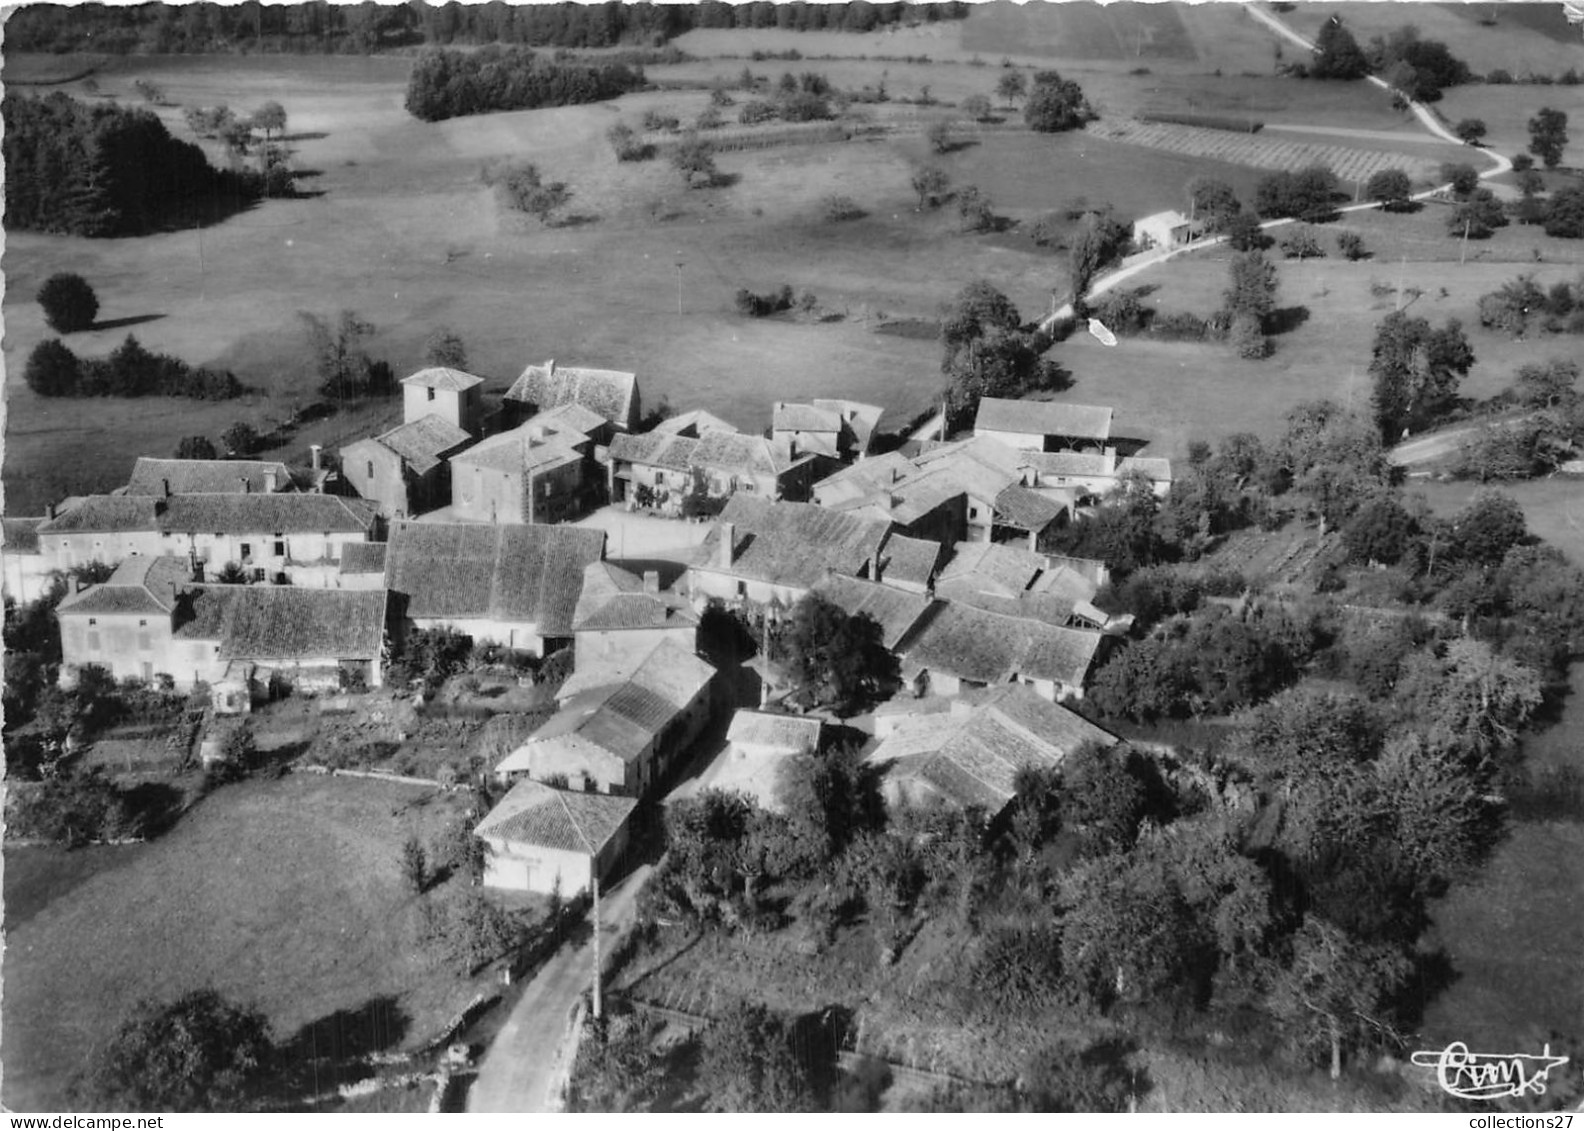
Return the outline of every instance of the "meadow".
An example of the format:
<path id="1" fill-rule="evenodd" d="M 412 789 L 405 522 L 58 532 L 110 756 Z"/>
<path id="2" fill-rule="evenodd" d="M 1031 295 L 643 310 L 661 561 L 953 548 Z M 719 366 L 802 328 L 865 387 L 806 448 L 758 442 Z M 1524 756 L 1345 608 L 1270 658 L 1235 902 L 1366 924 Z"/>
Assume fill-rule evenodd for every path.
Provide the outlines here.
<path id="1" fill-rule="evenodd" d="M 418 944 L 419 904 L 399 874 L 400 843 L 410 834 L 428 843 L 459 810 L 450 800 L 408 787 L 359 780 L 297 776 L 228 786 L 202 801 L 162 838 L 144 845 L 63 852 L 55 848 L 5 848 L 6 984 L 3 1042 L 4 1102 L 10 1110 L 63 1110 L 70 1084 L 137 1001 L 149 996 L 164 1001 L 205 986 L 260 1006 L 280 1041 L 337 1011 L 362 1012 L 378 1022 L 381 1043 L 407 1047 L 430 1038 L 480 987 L 431 962 Z"/>

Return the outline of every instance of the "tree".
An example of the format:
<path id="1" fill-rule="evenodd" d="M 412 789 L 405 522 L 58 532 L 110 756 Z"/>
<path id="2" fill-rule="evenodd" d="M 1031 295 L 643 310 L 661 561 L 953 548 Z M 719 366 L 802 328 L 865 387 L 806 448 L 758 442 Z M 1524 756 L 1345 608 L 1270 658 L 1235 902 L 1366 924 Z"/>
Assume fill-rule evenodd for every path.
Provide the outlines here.
<path id="1" fill-rule="evenodd" d="M 424 363 L 428 366 L 435 366 L 466 370 L 467 360 L 465 345 L 459 334 L 448 326 L 441 325 L 434 328 L 425 340 L 424 349 Z"/>
<path id="2" fill-rule="evenodd" d="M 1187 902 L 1167 869 L 1155 861 L 1135 861 L 1131 855 L 1109 855 L 1077 865 L 1062 877 L 1060 901 L 1063 908 L 1061 946 L 1063 970 L 1089 999 L 1103 1006 L 1115 1001 L 1136 1002 L 1160 999 L 1174 992 L 1192 993 L 1192 971 L 1201 962 L 1205 942 Z"/>
<path id="3" fill-rule="evenodd" d="M 93 288 L 79 275 L 72 273 L 57 273 L 46 280 L 37 293 L 37 299 L 44 311 L 46 321 L 51 328 L 63 334 L 92 329 L 99 309 L 99 303 Z"/>
<path id="4" fill-rule="evenodd" d="M 1231 262 L 1229 285 L 1223 296 L 1225 307 L 1235 316 L 1241 314 L 1254 318 L 1256 330 L 1261 328 L 1274 309 L 1278 285 L 1276 266 L 1265 259 L 1262 251 L 1254 250 L 1238 254 Z"/>
<path id="5" fill-rule="evenodd" d="M 1397 310 L 1386 317 L 1377 328 L 1369 373 L 1376 379 L 1373 398 L 1375 417 L 1383 438 L 1394 438 L 1405 429 L 1415 430 L 1435 419 L 1453 403 L 1461 377 L 1466 376 L 1475 358 L 1458 321 L 1451 318 L 1441 330 L 1432 329 L 1428 321 Z"/>
<path id="6" fill-rule="evenodd" d="M 1372 175 L 1366 183 L 1365 194 L 1372 199 L 1379 202 L 1385 211 L 1397 211 L 1406 208 L 1410 203 L 1412 188 L 1411 180 L 1407 172 L 1396 168 L 1382 170 Z"/>
<path id="7" fill-rule="evenodd" d="M 140 79 L 133 82 L 133 87 L 147 103 L 158 105 L 163 104 L 166 98 L 164 88 L 148 79 Z"/>
<path id="8" fill-rule="evenodd" d="M 1083 843 L 1085 855 L 1100 856 L 1130 850 L 1137 835 L 1145 804 L 1144 790 L 1130 769 L 1127 747 L 1108 748 L 1086 743 L 1070 753 L 1061 765 L 1058 810 L 1061 829 L 1077 834 Z"/>
<path id="9" fill-rule="evenodd" d="M 1543 215 L 1544 232 L 1551 236 L 1567 238 L 1584 238 L 1584 185 L 1575 184 L 1555 191 L 1546 205 Z"/>
<path id="10" fill-rule="evenodd" d="M 1466 118 L 1458 121 L 1452 130 L 1465 144 L 1472 145 L 1476 144 L 1488 133 L 1486 124 L 1482 119 L 1472 118 Z"/>
<path id="11" fill-rule="evenodd" d="M 80 378 L 80 361 L 70 349 L 57 339 L 44 339 L 30 352 L 23 376 L 27 386 L 42 397 L 73 396 L 77 391 Z"/>
<path id="12" fill-rule="evenodd" d="M 1553 358 L 1546 362 L 1525 364 L 1517 372 L 1515 386 L 1520 403 L 1528 407 L 1549 408 L 1570 403 L 1576 397 L 1580 371 L 1579 362 L 1564 358 Z"/>
<path id="13" fill-rule="evenodd" d="M 987 230 L 995 224 L 995 215 L 993 209 L 993 202 L 977 186 L 969 185 L 960 190 L 957 195 L 957 205 L 961 229 L 970 232 L 977 232 Z"/>
<path id="14" fill-rule="evenodd" d="M 1081 317 L 1084 310 L 1084 300 L 1096 275 L 1125 249 L 1129 235 L 1128 230 L 1108 213 L 1085 212 L 1071 235 L 1068 248 L 1068 272 L 1074 309 Z"/>
<path id="15" fill-rule="evenodd" d="M 1520 504 L 1509 495 L 1499 491 L 1486 489 L 1478 492 L 1468 505 L 1455 517 L 1452 524 L 1455 552 L 1461 559 L 1485 566 L 1493 566 L 1499 563 L 1511 549 L 1527 537 L 1526 519 Z"/>
<path id="16" fill-rule="evenodd" d="M 354 311 L 342 309 L 334 326 L 309 312 L 298 312 L 324 395 L 339 399 L 351 398 L 390 391 L 389 366 L 372 361 L 362 345 L 375 331 L 375 326 L 359 317 Z"/>
<path id="17" fill-rule="evenodd" d="M 1389 947 L 1362 943 L 1348 936 L 1342 929 L 1317 917 L 1308 917 L 1294 938 L 1291 962 L 1278 971 L 1270 995 L 1270 1009 L 1285 1028 L 1294 1047 L 1304 1052 L 1322 1048 L 1328 1051 L 1332 1079 L 1340 1078 L 1343 1053 L 1373 1036 L 1393 1034 L 1389 1001 L 1406 981 L 1411 968 L 1407 957 Z"/>
<path id="18" fill-rule="evenodd" d="M 273 133 L 284 133 L 287 122 L 287 113 L 280 103 L 272 100 L 265 103 L 254 112 L 251 119 L 254 127 L 263 130 L 268 141 Z"/>
<path id="19" fill-rule="evenodd" d="M 426 886 L 429 874 L 428 863 L 425 851 L 419 839 L 415 836 L 410 836 L 403 842 L 400 859 L 400 866 L 403 879 L 415 894 L 422 894 Z"/>
<path id="20" fill-rule="evenodd" d="M 275 1054 L 267 1018 L 255 1007 L 233 1003 L 211 989 L 193 991 L 168 1004 L 144 999 L 98 1055 L 89 1080 L 89 1089 L 107 1109 L 219 1112 L 241 1110 L 254 1096 Z"/>
<path id="21" fill-rule="evenodd" d="M 1362 505 L 1343 528 L 1342 537 L 1351 561 L 1369 564 L 1395 565 L 1404 555 L 1417 534 L 1417 523 L 1392 494 L 1384 494 Z"/>
<path id="22" fill-rule="evenodd" d="M 783 641 L 788 672 L 801 698 L 830 704 L 839 714 L 850 714 L 863 703 L 882 699 L 900 683 L 896 657 L 885 648 L 879 624 L 865 614 L 850 615 L 815 593 L 798 603 Z"/>
<path id="23" fill-rule="evenodd" d="M 252 425 L 238 420 L 230 426 L 222 433 L 221 439 L 229 454 L 237 456 L 247 456 L 256 451 L 259 443 L 259 435 Z"/>
<path id="24" fill-rule="evenodd" d="M 590 1017 L 569 1079 L 567 1108 L 573 1112 L 643 1112 L 664 1090 L 667 1082 L 666 1057 L 654 1051 L 663 1024 L 649 1017 L 626 1012 L 595 1021 Z"/>
<path id="25" fill-rule="evenodd" d="M 1020 99 L 1024 97 L 1027 91 L 1027 81 L 1025 76 L 1020 70 L 1007 70 L 998 79 L 996 89 L 997 94 L 1009 107 L 1014 105 Z"/>
<path id="26" fill-rule="evenodd" d="M 983 122 L 991 116 L 992 106 L 990 100 L 986 95 L 976 94 L 966 97 L 961 104 L 963 111 L 969 115 L 973 120 Z"/>
<path id="27" fill-rule="evenodd" d="M 1337 238 L 1338 248 L 1349 261 L 1356 261 L 1366 258 L 1370 254 L 1366 247 L 1361 235 L 1352 231 L 1343 231 L 1338 233 Z"/>
<path id="28" fill-rule="evenodd" d="M 1235 352 L 1241 359 L 1258 360 L 1269 356 L 1272 351 L 1272 345 L 1268 336 L 1263 332 L 1261 321 L 1257 316 L 1245 312 L 1233 313 L 1230 328 L 1229 337 Z"/>
<path id="29" fill-rule="evenodd" d="M 713 147 L 695 131 L 687 131 L 671 154 L 671 164 L 683 177 L 687 188 L 710 187 L 717 182 L 719 175 L 713 156 Z"/>
<path id="30" fill-rule="evenodd" d="M 1057 132 L 1078 128 L 1095 116 L 1077 83 L 1062 79 L 1057 71 L 1042 71 L 1035 74 L 1024 108 L 1025 122 L 1029 128 L 1039 132 Z"/>
<path id="31" fill-rule="evenodd" d="M 606 136 L 612 147 L 618 160 L 624 162 L 644 160 L 653 155 L 653 147 L 642 143 L 633 128 L 625 122 L 618 121 L 607 130 Z"/>
<path id="32" fill-rule="evenodd" d="M 1344 28 L 1340 17 L 1333 15 L 1322 27 L 1316 38 L 1316 54 L 1308 69 L 1309 76 L 1320 79 L 1353 80 L 1361 78 L 1368 73 L 1369 67 L 1364 53 L 1351 33 Z"/>
<path id="33" fill-rule="evenodd" d="M 918 167 L 914 170 L 911 179 L 912 188 L 919 198 L 919 209 L 937 206 L 949 188 L 949 178 L 947 173 L 936 165 Z"/>
<path id="34" fill-rule="evenodd" d="M 951 129 L 951 122 L 944 120 L 937 120 L 929 126 L 926 132 L 926 139 L 932 151 L 937 154 L 944 154 L 950 152 L 954 146 Z"/>
<path id="35" fill-rule="evenodd" d="M 747 1002 L 726 1009 L 702 1032 L 697 1080 L 714 1111 L 754 1113 L 808 1111 L 813 1107 L 813 1090 L 806 1071 L 792 1049 L 790 1030 L 784 1021 L 758 1002 Z"/>
<path id="36" fill-rule="evenodd" d="M 1235 251 L 1245 252 L 1263 249 L 1273 241 L 1265 234 L 1256 215 L 1246 212 L 1241 212 L 1228 220 L 1226 229 L 1229 246 Z"/>
<path id="37" fill-rule="evenodd" d="M 218 458 L 218 454 L 212 442 L 206 436 L 197 435 L 185 437 L 181 440 L 175 452 L 175 458 L 179 460 L 212 460 Z"/>
<path id="38" fill-rule="evenodd" d="M 1506 226 L 1508 220 L 1501 204 L 1489 189 L 1480 188 L 1474 191 L 1468 198 L 1457 205 L 1447 219 L 1448 234 L 1452 236 L 1479 239 L 1489 238 L 1496 228 Z"/>
<path id="39" fill-rule="evenodd" d="M 1441 175 L 1449 184 L 1454 195 L 1460 198 L 1466 198 L 1478 187 L 1479 179 L 1478 172 L 1473 166 L 1466 163 L 1448 163 L 1441 166 Z"/>
<path id="40" fill-rule="evenodd" d="M 1256 210 L 1263 217 L 1293 217 L 1314 222 L 1322 222 L 1335 217 L 1334 199 L 1338 192 L 1336 176 L 1327 165 L 1315 164 L 1296 171 L 1281 171 L 1262 178 L 1256 187 Z"/>
<path id="41" fill-rule="evenodd" d="M 1187 188 L 1191 215 L 1204 224 L 1207 231 L 1212 232 L 1224 231 L 1235 217 L 1241 214 L 1242 206 L 1234 188 L 1225 181 L 1201 176 L 1190 181 Z"/>
<path id="42" fill-rule="evenodd" d="M 1529 152 L 1542 161 L 1546 168 L 1555 168 L 1560 164 L 1562 155 L 1568 140 L 1566 129 L 1568 118 L 1567 113 L 1547 107 L 1540 110 L 1528 123 L 1530 137 Z"/>

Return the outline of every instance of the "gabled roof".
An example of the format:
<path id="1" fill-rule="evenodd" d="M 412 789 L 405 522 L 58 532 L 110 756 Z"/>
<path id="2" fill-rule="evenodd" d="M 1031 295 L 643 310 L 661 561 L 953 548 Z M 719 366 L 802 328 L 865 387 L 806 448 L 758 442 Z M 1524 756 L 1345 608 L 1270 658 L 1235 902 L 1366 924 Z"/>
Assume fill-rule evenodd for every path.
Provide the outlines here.
<path id="1" fill-rule="evenodd" d="M 928 586 L 935 575 L 943 550 L 941 544 L 927 539 L 917 539 L 893 533 L 886 541 L 882 551 L 880 579 L 883 583 L 904 584 Z"/>
<path id="2" fill-rule="evenodd" d="M 483 384 L 483 378 L 454 368 L 446 367 L 430 367 L 418 371 L 402 380 L 401 384 L 405 386 L 424 387 L 447 391 L 462 391 Z"/>
<path id="3" fill-rule="evenodd" d="M 736 577 L 807 589 L 819 582 L 829 572 L 855 577 L 875 560 L 892 525 L 888 521 L 854 516 L 812 504 L 763 500 L 738 494 L 729 500 L 718 521 L 695 555 L 693 568 L 724 573 Z M 730 566 L 719 565 L 719 546 L 727 523 L 733 527 L 733 554 Z"/>
<path id="4" fill-rule="evenodd" d="M 902 645 L 901 666 L 903 677 L 911 680 L 922 671 L 936 672 L 987 685 L 1001 684 L 1016 678 L 1053 681 L 1082 688 L 1094 663 L 1103 638 L 1100 633 L 1056 626 L 1037 619 L 983 610 L 959 601 L 936 602 Z"/>
<path id="5" fill-rule="evenodd" d="M 840 432 L 843 420 L 839 410 L 818 407 L 814 404 L 778 401 L 773 403 L 772 422 L 772 431 L 794 431 L 836 434 Z"/>
<path id="6" fill-rule="evenodd" d="M 736 426 L 705 410 L 699 409 L 680 414 L 663 420 L 652 430 L 656 433 L 686 436 L 696 438 L 707 432 L 714 431 L 733 433 L 740 431 Z"/>
<path id="7" fill-rule="evenodd" d="M 574 433 L 587 437 L 608 423 L 606 419 L 598 413 L 580 404 L 569 402 L 537 413 L 530 422 L 566 433 Z"/>
<path id="8" fill-rule="evenodd" d="M 625 426 L 636 412 L 637 384 L 635 374 L 629 372 L 557 366 L 553 359 L 540 365 L 527 367 L 505 395 L 505 399 L 534 405 L 540 411 L 568 403 L 576 403 L 597 413 L 605 420 Z"/>
<path id="9" fill-rule="evenodd" d="M 818 751 L 823 723 L 817 718 L 743 709 L 735 712 L 727 733 L 728 743 L 761 746 L 779 749 L 791 754 L 807 751 Z"/>
<path id="10" fill-rule="evenodd" d="M 872 764 L 885 767 L 886 779 L 919 787 L 955 806 L 980 806 L 994 816 L 1014 797 L 1017 775 L 1026 768 L 1057 768 L 1073 750 L 1089 742 L 1109 748 L 1117 743 L 1115 736 L 1065 708 L 1049 702 L 1025 686 L 991 689 L 972 704 L 955 705 L 948 714 L 935 713 L 907 718 L 866 759 Z"/>
<path id="11" fill-rule="evenodd" d="M 477 525 L 405 522 L 394 525 L 387 549 L 386 586 L 407 598 L 406 615 L 419 619 L 488 619 L 531 623 L 544 636 L 568 636 L 587 564 L 603 558 L 605 532 L 595 529 L 534 524 Z"/>
<path id="12" fill-rule="evenodd" d="M 467 432 L 433 412 L 417 420 L 403 424 L 376 437 L 377 441 L 394 452 L 418 473 L 423 474 L 438 466 L 442 459 L 470 442 L 472 438 Z"/>
<path id="13" fill-rule="evenodd" d="M 367 501 L 317 494 L 279 493 L 207 494 L 172 495 L 169 499 L 141 496 L 90 496 L 54 519 L 40 525 L 39 534 L 148 531 L 153 532 L 242 534 L 333 533 L 367 532 L 374 526 L 378 511 Z"/>
<path id="14" fill-rule="evenodd" d="M 608 562 L 593 562 L 585 568 L 583 586 L 573 618 L 573 632 L 697 626 L 699 619 L 685 599 L 672 592 L 645 592 L 643 578 Z"/>
<path id="15" fill-rule="evenodd" d="M 56 608 L 59 613 L 73 615 L 120 615 L 143 614 L 166 617 L 176 608 L 176 588 L 192 580 L 192 566 L 182 559 L 167 557 L 133 556 L 120 563 L 107 581 L 66 596 Z"/>
<path id="16" fill-rule="evenodd" d="M 610 456 L 613 461 L 680 471 L 695 469 L 707 472 L 775 477 L 812 459 L 810 454 L 793 456 L 789 443 L 741 433 L 710 430 L 695 438 L 656 431 L 637 435 L 618 435 L 611 441 Z"/>
<path id="17" fill-rule="evenodd" d="M 883 407 L 842 399 L 827 399 L 815 398 L 812 402 L 813 408 L 838 412 L 846 428 L 851 434 L 857 452 L 867 452 L 884 411 Z"/>
<path id="18" fill-rule="evenodd" d="M 581 447 L 591 443 L 589 435 L 560 423 L 548 413 L 542 413 L 520 426 L 484 440 L 453 457 L 451 462 L 457 466 L 475 466 L 517 473 L 529 473 L 582 460 Z"/>
<path id="19" fill-rule="evenodd" d="M 1045 560 L 1039 555 L 1019 547 L 989 542 L 963 542 L 957 544 L 950 559 L 941 571 L 937 581 L 937 592 L 948 596 L 957 592 L 977 592 L 1016 597 L 1029 589 L 1044 568 Z"/>
<path id="20" fill-rule="evenodd" d="M 1135 228 L 1142 226 L 1163 226 L 1173 228 L 1191 223 L 1187 217 L 1175 210 L 1168 210 L 1136 219 L 1134 223 Z"/>
<path id="21" fill-rule="evenodd" d="M 1059 519 L 1068 509 L 1059 502 L 1045 494 L 1014 484 L 1006 487 L 996 496 L 994 503 L 995 521 L 1000 524 L 1035 533 L 1044 531 Z"/>
<path id="22" fill-rule="evenodd" d="M 874 456 L 841 469 L 813 485 L 813 495 L 822 505 L 844 509 L 846 505 L 863 502 L 878 492 L 890 490 L 916 471 L 914 464 L 907 456 L 898 451 Z"/>
<path id="23" fill-rule="evenodd" d="M 516 784 L 475 828 L 475 834 L 547 848 L 596 856 L 613 841 L 637 805 L 636 799 L 606 794 L 556 789 L 524 778 Z"/>
<path id="24" fill-rule="evenodd" d="M 354 574 L 383 574 L 385 569 L 387 544 L 383 542 L 353 542 L 343 547 L 338 572 L 343 575 Z"/>
<path id="25" fill-rule="evenodd" d="M 634 651 L 613 662 L 579 667 L 563 684 L 556 694 L 559 700 L 566 701 L 593 692 L 607 695 L 622 686 L 638 689 L 652 697 L 674 712 L 684 709 L 714 678 L 715 668 L 675 640 L 667 639 L 657 643 L 645 651 Z"/>
<path id="26" fill-rule="evenodd" d="M 874 582 L 831 574 L 815 585 L 811 591 L 840 608 L 851 617 L 861 614 L 871 617 L 880 627 L 884 646 L 893 650 L 921 618 L 931 603 L 930 598 Z"/>
<path id="27" fill-rule="evenodd" d="M 988 397 L 980 399 L 974 429 L 1029 435 L 1074 437 L 1104 442 L 1110 435 L 1113 411 L 1110 407 L 1081 405 L 1064 402 L 1016 400 Z"/>
<path id="28" fill-rule="evenodd" d="M 225 605 L 219 657 L 265 662 L 317 658 L 370 660 L 381 655 L 384 636 L 387 595 L 384 590 L 315 589 L 291 586 L 238 586 Z"/>
<path id="29" fill-rule="evenodd" d="M 39 527 L 45 520 L 43 516 L 36 517 L 7 517 L 0 520 L 0 545 L 4 546 L 5 550 L 13 554 L 31 554 L 39 552 Z"/>
<path id="30" fill-rule="evenodd" d="M 276 491 L 291 490 L 295 484 L 290 470 L 282 461 L 202 459 L 166 459 L 139 457 L 123 494 L 131 496 L 162 496 L 168 483 L 171 494 L 208 493 L 264 493 L 268 490 L 267 477 L 273 473 Z"/>

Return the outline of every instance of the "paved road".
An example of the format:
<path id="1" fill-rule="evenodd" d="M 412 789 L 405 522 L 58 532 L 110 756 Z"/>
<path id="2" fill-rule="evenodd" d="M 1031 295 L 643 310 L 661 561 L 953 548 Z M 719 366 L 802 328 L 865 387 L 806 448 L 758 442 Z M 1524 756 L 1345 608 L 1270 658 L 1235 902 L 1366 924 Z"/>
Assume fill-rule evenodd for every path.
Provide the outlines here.
<path id="1" fill-rule="evenodd" d="M 468 1094 L 468 1111 L 502 1113 L 560 1111 L 559 1084 L 564 1050 L 569 1046 L 569 1020 L 579 998 L 591 986 L 592 940 L 581 945 L 563 947 L 538 971 L 484 1057 L 477 1078 Z M 618 931 L 632 924 L 637 894 L 652 870 L 646 864 L 627 876 L 601 903 L 601 920 L 605 927 L 602 948 L 607 956 Z"/>

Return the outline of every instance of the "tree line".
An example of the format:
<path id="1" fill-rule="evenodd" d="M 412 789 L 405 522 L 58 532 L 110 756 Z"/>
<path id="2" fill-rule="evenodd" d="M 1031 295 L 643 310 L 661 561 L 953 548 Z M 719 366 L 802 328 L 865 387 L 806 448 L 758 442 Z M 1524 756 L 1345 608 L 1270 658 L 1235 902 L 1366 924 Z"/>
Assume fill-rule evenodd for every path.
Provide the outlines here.
<path id="1" fill-rule="evenodd" d="M 644 86 L 643 70 L 620 62 L 599 63 L 547 57 L 522 47 L 488 47 L 476 52 L 436 50 L 421 55 L 410 76 L 405 103 L 406 109 L 420 120 L 432 122 L 470 114 L 577 104 L 611 99 Z"/>
<path id="2" fill-rule="evenodd" d="M 246 390 L 231 371 L 191 366 L 175 356 L 150 352 L 130 333 L 123 343 L 105 358 L 81 358 L 57 339 L 46 339 L 34 348 L 24 370 L 24 380 L 35 393 L 47 397 L 119 396 L 124 397 L 167 396 L 219 401 L 235 398 Z"/>
<path id="3" fill-rule="evenodd" d="M 250 170 L 215 170 L 198 146 L 171 137 L 161 120 L 149 110 L 106 104 L 87 105 L 58 92 L 42 98 L 7 95 L 2 102 L 5 131 L 3 150 L 7 172 L 5 223 L 8 228 L 95 237 L 144 234 L 161 228 L 174 205 L 202 200 L 227 200 L 236 205 L 256 198 L 264 192 L 263 177 Z"/>
<path id="4" fill-rule="evenodd" d="M 696 28 L 767 28 L 864 32 L 904 22 L 965 18 L 969 5 L 958 2 L 907 4 L 774 2 L 677 4 L 605 3 L 512 4 L 499 0 L 483 4 L 335 4 L 324 1 L 274 6 L 250 0 L 240 5 L 158 3 L 134 6 L 40 4 L 19 11 L 16 26 L 7 25 L 8 43 L 14 50 L 32 52 L 92 51 L 99 54 L 272 52 L 365 54 L 421 44 L 448 45 L 515 44 L 546 47 L 597 48 L 627 43 L 654 45 Z"/>

